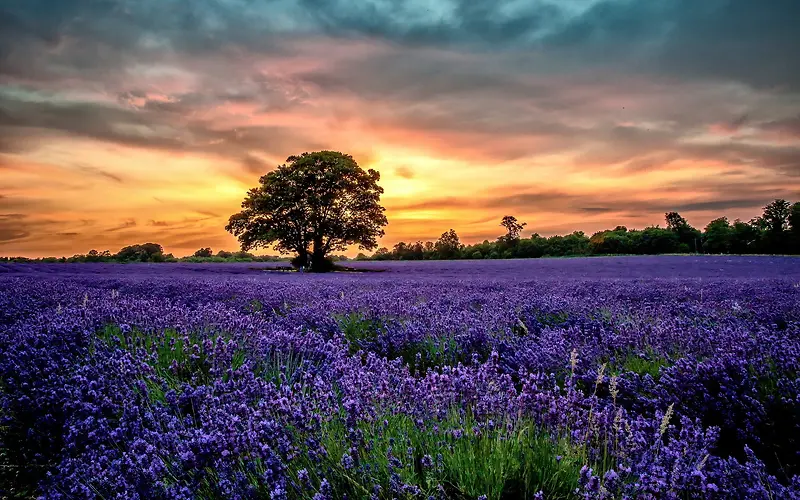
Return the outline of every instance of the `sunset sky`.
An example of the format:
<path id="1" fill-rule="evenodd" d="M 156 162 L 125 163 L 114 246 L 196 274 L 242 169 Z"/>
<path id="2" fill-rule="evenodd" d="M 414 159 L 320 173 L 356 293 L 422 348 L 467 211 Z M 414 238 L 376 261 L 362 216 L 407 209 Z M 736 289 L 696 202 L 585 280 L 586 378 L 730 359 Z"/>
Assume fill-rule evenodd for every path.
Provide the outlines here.
<path id="1" fill-rule="evenodd" d="M 664 211 L 677 210 L 699 228 L 716 216 L 749 219 L 773 198 L 800 199 L 800 1 L 791 0 L 134 0 L 3 0 L 0 4 L 0 255 L 63 256 L 154 240 L 179 257 L 204 246 L 234 251 L 238 243 L 223 227 L 257 179 L 295 153 L 329 148 L 352 154 L 362 166 L 380 170 L 389 223 L 382 247 L 401 241 L 434 239 L 452 226 L 466 243 L 500 236 L 499 219 L 508 213 L 528 222 L 524 235 L 592 231 L 621 224 L 636 227 L 662 223 Z"/>

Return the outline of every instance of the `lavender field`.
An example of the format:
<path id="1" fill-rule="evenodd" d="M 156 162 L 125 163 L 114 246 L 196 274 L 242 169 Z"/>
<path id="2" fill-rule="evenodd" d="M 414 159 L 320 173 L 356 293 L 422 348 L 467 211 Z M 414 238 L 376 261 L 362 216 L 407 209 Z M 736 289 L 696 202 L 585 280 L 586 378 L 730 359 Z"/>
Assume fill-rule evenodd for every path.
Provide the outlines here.
<path id="1" fill-rule="evenodd" d="M 0 264 L 0 497 L 87 498 L 301 498 L 305 499 L 372 498 L 726 498 L 779 499 L 800 497 L 800 259 L 784 257 L 661 257 L 508 260 L 504 261 L 374 262 L 351 264 L 374 272 L 315 275 L 266 270 L 259 264 Z"/>

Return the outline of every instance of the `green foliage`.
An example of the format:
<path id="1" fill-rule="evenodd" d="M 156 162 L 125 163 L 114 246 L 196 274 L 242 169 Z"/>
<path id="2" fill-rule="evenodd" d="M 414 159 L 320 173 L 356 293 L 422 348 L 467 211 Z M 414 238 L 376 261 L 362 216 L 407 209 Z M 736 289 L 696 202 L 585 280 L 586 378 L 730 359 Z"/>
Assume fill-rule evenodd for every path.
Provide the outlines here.
<path id="1" fill-rule="evenodd" d="M 477 420 L 469 412 L 453 409 L 442 421 L 415 422 L 410 416 L 389 414 L 359 421 L 359 428 L 363 433 L 365 443 L 351 451 L 346 426 L 341 418 L 324 423 L 321 443 L 327 455 L 327 479 L 331 482 L 336 497 L 369 498 L 375 484 L 381 486 L 381 498 L 393 498 L 390 479 L 393 472 L 404 482 L 419 487 L 424 496 L 436 494 L 437 486 L 442 486 L 449 498 L 476 498 L 485 494 L 489 499 L 528 498 L 541 490 L 548 499 L 572 498 L 577 485 L 581 467 L 587 460 L 583 449 L 571 445 L 567 440 L 540 432 L 532 421 L 505 419 L 494 421 L 489 419 Z M 300 467 L 313 472 L 313 464 L 301 459 L 293 465 L 295 476 Z M 345 468 L 342 459 L 346 454 L 353 458 L 353 467 Z"/>
<path id="2" fill-rule="evenodd" d="M 433 368 L 447 366 L 455 366 L 460 362 L 464 364 L 468 363 L 469 357 L 459 348 L 459 344 L 453 336 L 449 335 L 439 336 L 429 335 L 420 341 L 407 343 L 396 353 L 390 353 L 391 358 L 401 357 L 408 366 L 418 371 L 421 375 Z"/>
<path id="3" fill-rule="evenodd" d="M 145 331 L 134 328 L 125 331 L 117 325 L 109 324 L 97 333 L 97 339 L 109 347 L 122 349 L 147 362 L 153 369 L 158 378 L 163 379 L 169 389 L 180 391 L 182 384 L 199 385 L 207 385 L 213 383 L 212 368 L 235 371 L 240 369 L 249 358 L 254 374 L 277 385 L 292 382 L 295 373 L 307 362 L 302 354 L 289 349 L 280 350 L 274 349 L 261 358 L 253 359 L 243 345 L 236 345 L 223 365 L 214 365 L 221 362 L 218 354 L 213 356 L 211 351 L 217 348 L 220 342 L 230 342 L 232 336 L 220 333 L 208 333 L 192 332 L 185 336 L 172 329 L 160 331 Z M 149 397 L 154 400 L 164 401 L 164 388 L 149 377 L 143 377 L 143 381 L 147 384 Z M 93 346 L 92 352 L 97 352 L 97 346 Z"/>
<path id="4" fill-rule="evenodd" d="M 337 322 L 349 345 L 349 349 L 351 354 L 363 349 L 366 349 L 370 344 L 375 342 L 382 330 L 382 324 L 377 320 L 368 318 L 359 312 L 351 312 L 346 314 L 333 315 Z"/>
<path id="5" fill-rule="evenodd" d="M 613 230 L 600 231 L 590 237 L 590 248 L 592 254 L 601 255 L 628 254 L 649 255 L 678 252 L 681 248 L 680 239 L 676 233 L 670 230 L 656 227 L 648 227 L 643 230 L 629 230 L 622 225 Z"/>
<path id="6" fill-rule="evenodd" d="M 185 336 L 173 329 L 166 329 L 155 333 L 132 328 L 126 332 L 117 325 L 106 325 L 96 336 L 108 345 L 120 348 L 142 358 L 147 360 L 159 377 L 164 379 L 170 388 L 178 389 L 183 382 L 197 385 L 210 383 L 214 380 L 211 374 L 211 353 L 207 349 L 204 335 L 193 332 Z M 213 339 L 212 350 L 217 342 L 226 340 L 220 335 L 215 335 Z"/>
<path id="7" fill-rule="evenodd" d="M 199 249 L 192 255 L 195 257 L 204 258 L 208 258 L 213 256 L 213 252 L 211 248 L 209 247 L 206 247 Z"/>
<path id="8" fill-rule="evenodd" d="M 550 326 L 552 327 L 561 325 L 569 320 L 569 313 L 566 311 L 552 311 L 538 310 L 534 316 L 537 322 L 544 326 Z"/>
<path id="9" fill-rule="evenodd" d="M 671 362 L 665 357 L 656 352 L 651 348 L 647 348 L 644 353 L 640 354 L 631 350 L 617 355 L 615 360 L 610 366 L 610 373 L 619 374 L 627 372 L 635 373 L 641 376 L 649 375 L 655 379 L 659 379 L 661 369 L 671 366 Z"/>
<path id="10" fill-rule="evenodd" d="M 291 350 L 272 350 L 267 356 L 255 363 L 254 371 L 257 376 L 273 383 L 277 386 L 284 384 L 292 384 L 295 375 L 301 367 L 308 362 L 302 354 Z M 236 360 L 239 353 L 238 350 L 233 360 Z M 241 366 L 241 364 L 237 367 L 233 367 L 236 369 Z"/>
<path id="11" fill-rule="evenodd" d="M 460 349 L 457 341 L 452 335 L 446 334 L 439 336 L 430 334 L 420 341 L 410 341 L 398 346 L 392 344 L 380 345 L 377 341 L 386 328 L 381 320 L 367 317 L 359 312 L 352 312 L 347 314 L 334 315 L 340 329 L 348 342 L 350 354 L 354 354 L 360 350 L 376 352 L 377 349 L 385 349 L 377 353 L 391 360 L 400 358 L 411 370 L 416 369 L 421 375 L 433 368 L 444 366 L 456 366 L 459 362 L 467 364 L 471 358 Z"/>
<path id="12" fill-rule="evenodd" d="M 721 217 L 711 221 L 705 228 L 702 239 L 704 251 L 708 253 L 730 253 L 732 246 L 732 241 L 734 234 L 733 228 L 726 217 Z"/>
<path id="13" fill-rule="evenodd" d="M 145 243 L 123 247 L 114 257 L 114 260 L 122 262 L 161 262 L 165 261 L 165 256 L 163 252 L 163 248 L 160 244 L 154 243 Z"/>

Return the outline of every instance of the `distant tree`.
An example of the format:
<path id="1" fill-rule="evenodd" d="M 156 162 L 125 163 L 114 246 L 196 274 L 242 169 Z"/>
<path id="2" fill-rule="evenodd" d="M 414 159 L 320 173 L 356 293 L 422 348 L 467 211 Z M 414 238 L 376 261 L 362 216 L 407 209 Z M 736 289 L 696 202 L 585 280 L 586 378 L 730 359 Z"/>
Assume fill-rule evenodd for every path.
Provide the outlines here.
<path id="1" fill-rule="evenodd" d="M 730 253 L 732 248 L 732 242 L 734 234 L 734 230 L 730 223 L 726 217 L 721 217 L 713 220 L 705 227 L 702 238 L 704 251 L 708 253 Z"/>
<path id="2" fill-rule="evenodd" d="M 408 246 L 409 257 L 414 260 L 422 260 L 424 257 L 424 245 L 422 241 L 418 241 Z"/>
<path id="3" fill-rule="evenodd" d="M 378 184 L 380 173 L 372 169 L 363 170 L 350 155 L 331 151 L 322 151 L 289 157 L 286 164 L 260 178 L 260 186 L 251 189 L 242 204 L 242 212 L 231 216 L 226 229 L 237 237 L 244 250 L 273 245 L 281 252 L 296 252 L 299 256 L 294 260 L 299 265 L 310 264 L 313 271 L 324 271 L 332 269 L 326 257 L 331 251 L 344 250 L 350 245 L 369 250 L 377 248 L 377 239 L 385 234 L 382 228 L 388 223 L 379 199 L 384 190 Z"/>
<path id="4" fill-rule="evenodd" d="M 375 260 L 390 260 L 391 258 L 391 252 L 386 247 L 382 247 L 377 250 L 373 256 L 374 261 Z"/>
<path id="5" fill-rule="evenodd" d="M 737 218 L 732 225 L 732 230 L 730 244 L 731 253 L 738 254 L 746 254 L 753 253 L 759 250 L 759 246 L 762 232 L 759 221 L 755 219 L 745 223 Z"/>
<path id="6" fill-rule="evenodd" d="M 408 260 L 407 257 L 408 251 L 408 247 L 406 243 L 401 241 L 401 242 L 396 243 L 393 247 L 391 252 L 391 256 L 393 260 Z"/>
<path id="7" fill-rule="evenodd" d="M 162 262 L 166 259 L 163 253 L 163 248 L 160 244 L 152 243 L 144 243 L 123 247 L 114 257 L 115 260 L 126 262 L 138 261 L 141 262 Z"/>
<path id="8" fill-rule="evenodd" d="M 203 248 L 199 249 L 193 254 L 194 257 L 203 258 L 209 258 L 213 256 L 212 248 L 208 247 Z"/>
<path id="9" fill-rule="evenodd" d="M 789 217 L 789 230 L 791 235 L 792 245 L 792 252 L 797 254 L 800 253 L 800 202 L 796 202 L 792 205 Z"/>
<path id="10" fill-rule="evenodd" d="M 788 253 L 790 219 L 792 208 L 789 202 L 783 199 L 776 199 L 771 203 L 764 207 L 762 216 L 760 218 L 761 225 L 765 232 L 764 237 L 765 250 L 770 253 Z"/>
<path id="11" fill-rule="evenodd" d="M 686 251 L 686 245 L 680 242 L 679 234 L 668 229 L 650 226 L 640 231 L 634 230 L 626 231 L 631 241 L 631 253 L 637 254 L 650 255 L 669 253 L 674 253 L 680 251 Z"/>
<path id="12" fill-rule="evenodd" d="M 587 255 L 590 250 L 590 239 L 581 231 L 576 231 L 567 235 L 555 235 L 548 238 L 547 237 L 545 255 L 556 256 L 570 256 Z"/>
<path id="13" fill-rule="evenodd" d="M 435 258 L 435 243 L 431 241 L 425 241 L 423 244 L 423 259 L 431 259 Z"/>
<path id="14" fill-rule="evenodd" d="M 772 232 L 779 233 L 789 230 L 790 217 L 792 208 L 789 202 L 783 199 L 777 199 L 764 207 L 761 218 L 764 224 L 765 229 Z"/>
<path id="15" fill-rule="evenodd" d="M 695 252 L 699 250 L 698 246 L 700 242 L 701 236 L 700 231 L 691 226 L 679 213 L 673 211 L 665 214 L 665 218 L 668 229 L 676 234 L 680 242 L 684 247 L 680 250 L 688 252 Z"/>
<path id="16" fill-rule="evenodd" d="M 627 233 L 627 228 L 618 227 L 613 230 L 600 231 L 592 235 L 589 240 L 590 253 L 594 254 L 625 254 L 632 253 L 630 237 Z"/>
<path id="17" fill-rule="evenodd" d="M 503 217 L 500 225 L 506 229 L 507 233 L 504 237 L 507 241 L 511 241 L 518 240 L 521 232 L 527 223 L 523 222 L 521 223 L 513 216 L 507 215 Z"/>
<path id="18" fill-rule="evenodd" d="M 435 244 L 435 251 L 439 259 L 451 259 L 458 258 L 462 247 L 459 238 L 454 229 L 450 229 L 450 230 L 442 234 L 439 239 Z"/>

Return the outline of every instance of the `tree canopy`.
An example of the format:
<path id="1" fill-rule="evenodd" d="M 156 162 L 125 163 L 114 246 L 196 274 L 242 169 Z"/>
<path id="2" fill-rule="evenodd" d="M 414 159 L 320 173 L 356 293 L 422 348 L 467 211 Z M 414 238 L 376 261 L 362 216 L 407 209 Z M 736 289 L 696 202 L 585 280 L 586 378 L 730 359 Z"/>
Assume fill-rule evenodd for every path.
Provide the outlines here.
<path id="1" fill-rule="evenodd" d="M 297 257 L 293 262 L 299 266 L 309 266 L 314 271 L 328 270 L 333 266 L 327 256 L 331 251 L 341 251 L 352 245 L 357 245 L 359 249 L 371 250 L 377 247 L 377 240 L 384 235 L 383 227 L 388 222 L 379 201 L 383 190 L 378 184 L 380 173 L 372 169 L 363 170 L 350 155 L 332 151 L 321 151 L 289 157 L 284 165 L 261 177 L 259 186 L 251 189 L 242 203 L 242 211 L 230 217 L 226 230 L 238 238 L 243 250 L 273 246 L 282 253 L 296 253 Z"/>

